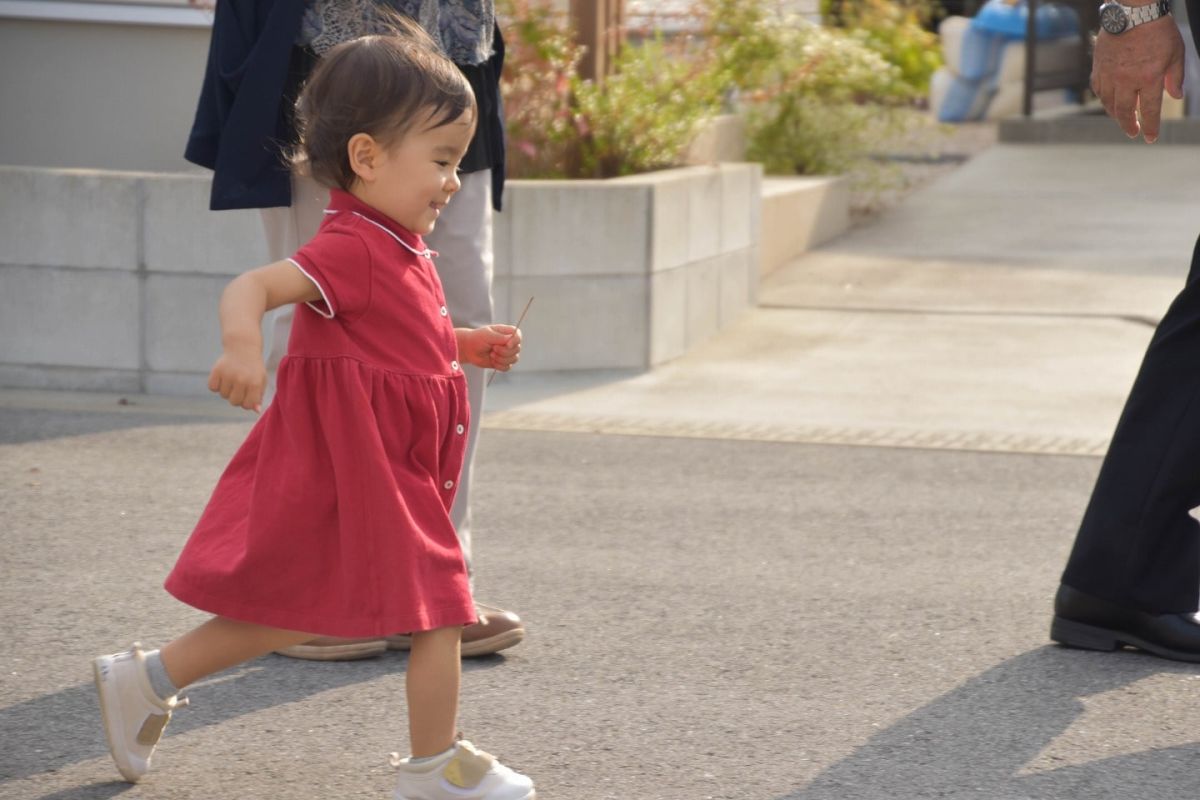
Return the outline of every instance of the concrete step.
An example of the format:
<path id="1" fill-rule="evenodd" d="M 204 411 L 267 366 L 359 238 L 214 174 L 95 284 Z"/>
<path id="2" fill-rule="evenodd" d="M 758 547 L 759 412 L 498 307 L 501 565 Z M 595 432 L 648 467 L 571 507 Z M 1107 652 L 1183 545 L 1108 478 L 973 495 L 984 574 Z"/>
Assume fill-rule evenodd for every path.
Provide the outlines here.
<path id="1" fill-rule="evenodd" d="M 848 178 L 841 176 L 811 176 L 777 177 L 764 177 L 762 184 L 762 216 L 760 276 L 765 276 L 804 253 L 846 232 L 850 226 L 850 195 Z"/>

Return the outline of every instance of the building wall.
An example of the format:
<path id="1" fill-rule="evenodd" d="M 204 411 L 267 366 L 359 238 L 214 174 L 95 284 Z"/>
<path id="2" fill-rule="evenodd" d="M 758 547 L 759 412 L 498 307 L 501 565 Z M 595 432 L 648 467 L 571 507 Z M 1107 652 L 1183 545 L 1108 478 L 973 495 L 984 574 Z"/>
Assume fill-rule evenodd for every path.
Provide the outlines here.
<path id="1" fill-rule="evenodd" d="M 3 16 L 0 4 L 0 133 L 0 164 L 30 166 L 150 171 L 177 171 L 195 169 L 182 156 L 202 80 L 211 30 L 205 25 L 158 25 L 15 18 Z"/>

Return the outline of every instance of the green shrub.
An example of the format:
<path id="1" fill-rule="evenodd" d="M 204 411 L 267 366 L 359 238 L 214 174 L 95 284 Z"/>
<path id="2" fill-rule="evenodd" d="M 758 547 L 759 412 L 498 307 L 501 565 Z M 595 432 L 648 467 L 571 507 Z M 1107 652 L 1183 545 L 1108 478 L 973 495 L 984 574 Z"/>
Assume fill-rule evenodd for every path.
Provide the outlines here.
<path id="1" fill-rule="evenodd" d="M 913 44 L 915 52 L 937 52 L 936 44 L 918 24 L 924 17 L 892 0 L 855 0 L 851 17 L 861 21 L 878 11 L 878 17 L 853 29 L 819 26 L 783 13 L 760 0 L 697 0 L 712 80 L 739 92 L 741 110 L 747 121 L 748 159 L 762 162 L 769 174 L 828 174 L 855 170 L 866 174 L 879 172 L 866 158 L 875 144 L 909 122 L 901 112 L 920 94 L 899 64 L 909 53 L 892 58 L 887 51 L 895 43 Z M 904 0 L 912 5 L 924 0 Z M 915 31 L 902 26 L 916 24 Z"/>
<path id="2" fill-rule="evenodd" d="M 762 88 L 771 81 L 779 61 L 784 56 L 785 38 L 780 28 L 790 22 L 770 11 L 761 0 L 696 0 L 696 14 L 702 21 L 700 32 L 710 78 L 720 86 L 742 90 Z"/>
<path id="3" fill-rule="evenodd" d="M 745 105 L 748 124 L 748 158 L 764 163 L 764 169 L 770 174 L 826 174 L 846 171 L 869 152 L 871 143 L 890 119 L 892 109 L 907 102 L 909 94 L 899 77 L 899 70 L 856 37 L 849 37 L 837 30 L 803 23 L 780 29 L 780 54 L 763 88 L 747 93 Z"/>
<path id="4" fill-rule="evenodd" d="M 615 73 L 600 82 L 580 80 L 574 71 L 581 54 L 562 17 L 550 10 L 549 0 L 498 0 L 498 9 L 511 45 L 502 86 L 509 123 L 511 174 L 515 177 L 612 177 L 677 165 L 695 133 L 697 122 L 733 106 L 747 118 L 748 158 L 762 162 L 771 174 L 817 174 L 847 171 L 862 162 L 879 136 L 886 135 L 896 110 L 910 106 L 936 62 L 936 39 L 921 28 L 914 0 L 855 0 L 854 11 L 842 10 L 847 19 L 871 20 L 852 28 L 825 27 L 782 15 L 759 0 L 695 0 L 696 36 L 665 40 L 660 36 L 623 48 L 615 60 Z"/>
<path id="5" fill-rule="evenodd" d="M 573 41 L 564 18 L 553 11 L 547 0 L 501 0 L 496 4 L 510 43 L 501 89 L 505 104 L 510 148 L 510 174 L 516 177 L 613 177 L 677 165 L 694 134 L 696 122 L 719 108 L 719 94 L 704 63 L 689 53 L 686 42 L 668 43 L 659 38 L 623 48 L 615 59 L 614 72 L 601 82 L 580 79 L 575 71 L 582 51 Z"/>
<path id="6" fill-rule="evenodd" d="M 927 94 L 932 74 L 943 64 L 937 35 L 927 29 L 933 22 L 936 7 L 928 0 L 823 0 L 823 17 L 833 26 L 843 28 L 900 70 L 900 79 L 915 97 Z"/>
<path id="7" fill-rule="evenodd" d="M 574 85 L 576 123 L 581 134 L 579 176 L 600 178 L 638 173 L 680 164 L 685 149 L 694 138 L 697 122 L 720 111 L 720 94 L 704 64 L 686 56 L 686 48 L 680 44 L 669 46 L 659 38 L 623 48 L 616 60 L 614 73 L 601 82 L 577 80 Z"/>

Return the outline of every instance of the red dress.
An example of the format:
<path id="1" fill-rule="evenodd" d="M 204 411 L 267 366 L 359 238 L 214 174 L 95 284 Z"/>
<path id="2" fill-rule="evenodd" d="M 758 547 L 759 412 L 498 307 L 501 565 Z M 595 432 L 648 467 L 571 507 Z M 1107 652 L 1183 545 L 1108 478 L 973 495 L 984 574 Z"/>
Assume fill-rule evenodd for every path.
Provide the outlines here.
<path id="1" fill-rule="evenodd" d="M 347 193 L 335 190 L 319 233 L 291 259 L 321 290 L 323 301 L 297 306 L 287 353 L 278 369 L 276 395 L 228 466 L 165 585 L 176 598 L 199 609 L 238 620 L 321 635 L 363 637 L 470 624 L 476 619 L 463 555 L 449 513 L 463 462 L 469 413 L 466 383 L 439 279 L 422 239 Z"/>

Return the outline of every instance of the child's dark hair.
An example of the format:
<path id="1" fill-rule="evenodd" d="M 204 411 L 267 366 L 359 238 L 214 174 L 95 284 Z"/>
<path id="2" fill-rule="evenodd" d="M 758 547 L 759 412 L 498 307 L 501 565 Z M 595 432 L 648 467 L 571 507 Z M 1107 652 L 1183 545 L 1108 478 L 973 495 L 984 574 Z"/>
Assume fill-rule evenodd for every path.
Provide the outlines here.
<path id="1" fill-rule="evenodd" d="M 469 111 L 476 118 L 476 101 L 469 82 L 423 30 L 403 17 L 388 15 L 387 22 L 391 32 L 354 39 L 331 49 L 320 61 L 300 94 L 296 108 L 300 140 L 291 160 L 294 167 L 311 175 L 317 182 L 329 188 L 350 189 L 357 177 L 350 165 L 347 149 L 350 138 L 364 132 L 386 145 L 396 141 L 420 122 L 431 128 L 450 123 Z"/>

